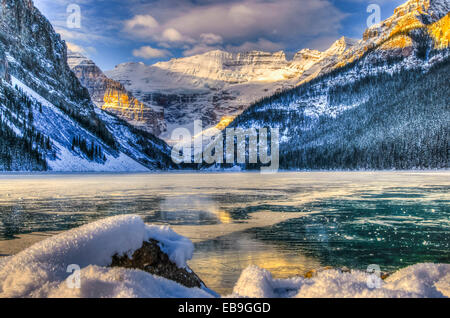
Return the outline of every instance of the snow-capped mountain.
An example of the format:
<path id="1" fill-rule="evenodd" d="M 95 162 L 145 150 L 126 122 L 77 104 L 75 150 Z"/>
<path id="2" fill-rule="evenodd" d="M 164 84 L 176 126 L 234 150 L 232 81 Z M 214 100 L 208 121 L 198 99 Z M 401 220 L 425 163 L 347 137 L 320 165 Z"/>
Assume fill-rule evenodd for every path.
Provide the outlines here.
<path id="1" fill-rule="evenodd" d="M 78 78 L 83 86 L 87 88 L 94 103 L 99 108 L 115 114 L 128 122 L 132 125 L 151 133 L 158 135 L 165 130 L 163 119 L 163 113 L 153 111 L 152 107 L 147 107 L 130 93 L 125 88 L 122 84 L 107 77 L 95 63 L 78 52 L 68 50 L 68 62 L 69 66 Z"/>
<path id="2" fill-rule="evenodd" d="M 138 130 L 124 121 L 95 107 L 90 98 L 88 90 L 83 87 L 67 64 L 67 49 L 65 44 L 54 30 L 49 22 L 34 6 L 32 0 L 3 0 L 0 5 L 0 95 L 0 170 L 105 171 L 147 171 L 148 169 L 172 167 L 169 147 L 162 141 L 150 134 Z"/>
<path id="3" fill-rule="evenodd" d="M 450 164 L 448 146 L 450 142 L 448 120 L 450 116 L 449 103 L 450 61 L 449 34 L 450 8 L 448 0 L 411 0 L 396 9 L 392 17 L 365 31 L 364 39 L 347 49 L 340 55 L 338 63 L 325 68 L 313 79 L 295 88 L 264 99 L 253 105 L 231 123 L 231 127 L 250 128 L 272 127 L 280 130 L 280 163 L 282 169 L 383 169 L 448 168 Z"/>
<path id="4" fill-rule="evenodd" d="M 230 53 L 216 50 L 200 55 L 163 62 L 148 66 L 142 63 L 126 63 L 118 65 L 114 70 L 106 72 L 107 76 L 120 82 L 139 99 L 159 113 L 162 109 L 168 130 L 162 137 L 169 138 L 172 129 L 179 126 L 185 126 L 190 129 L 194 120 L 201 119 L 206 128 L 228 121 L 230 117 L 234 117 L 240 114 L 251 104 L 262 98 L 296 86 L 303 81 L 313 78 L 325 70 L 330 68 L 342 60 L 338 57 L 357 42 L 351 39 L 341 38 L 330 49 L 324 52 L 305 50 L 298 52 L 292 60 L 288 60 L 284 52 L 271 53 L 255 51 L 244 53 Z"/>
<path id="5" fill-rule="evenodd" d="M 160 136 L 166 139 L 170 138 L 171 129 L 180 126 L 191 128 L 194 119 L 201 119 L 207 128 L 220 124 L 221 120 L 228 122 L 230 117 L 238 116 L 253 103 L 261 99 L 302 84 L 361 59 L 369 51 L 377 49 L 380 54 L 378 58 L 388 59 L 405 57 L 412 54 L 413 35 L 406 32 L 425 25 L 435 41 L 437 47 L 444 47 L 448 45 L 448 18 L 449 0 L 410 0 L 398 8 L 392 17 L 368 29 L 360 41 L 342 38 L 337 41 L 327 50 L 323 52 L 306 49 L 299 51 L 292 60 L 288 60 L 283 52 L 270 53 L 257 51 L 236 54 L 220 51 L 212 51 L 204 54 L 162 62 L 149 66 L 142 63 L 127 63 L 118 65 L 114 70 L 106 72 L 107 76 L 120 82 L 139 99 L 158 112 L 163 111 L 168 130 Z"/>

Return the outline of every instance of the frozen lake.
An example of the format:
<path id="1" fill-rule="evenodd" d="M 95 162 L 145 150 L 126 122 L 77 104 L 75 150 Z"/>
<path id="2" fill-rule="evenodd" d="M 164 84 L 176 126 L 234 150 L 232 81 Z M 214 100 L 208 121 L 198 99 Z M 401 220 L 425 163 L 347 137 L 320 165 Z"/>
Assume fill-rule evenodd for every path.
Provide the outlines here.
<path id="1" fill-rule="evenodd" d="M 16 244 L 15 238 L 31 233 L 57 232 L 73 228 L 101 218 L 122 214 L 137 214 L 142 216 L 145 222 L 170 225 L 179 233 L 191 238 L 197 248 L 190 265 L 209 287 L 222 294 L 230 292 L 244 268 L 252 264 L 268 269 L 277 277 L 281 278 L 304 274 L 313 269 L 325 266 L 345 267 L 365 270 L 369 264 L 378 264 L 383 271 L 389 272 L 412 264 L 428 262 L 450 263 L 450 172 L 433 172 L 281 173 L 273 175 L 261 175 L 256 173 L 178 174 L 56 175 L 0 175 L 0 251 L 0 255 L 8 255 L 1 247 Z"/>

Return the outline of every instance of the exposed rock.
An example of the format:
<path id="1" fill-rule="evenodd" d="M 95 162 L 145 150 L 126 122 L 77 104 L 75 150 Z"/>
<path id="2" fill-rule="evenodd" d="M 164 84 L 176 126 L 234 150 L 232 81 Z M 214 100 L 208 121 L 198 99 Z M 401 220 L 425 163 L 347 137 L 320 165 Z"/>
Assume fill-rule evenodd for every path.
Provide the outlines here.
<path id="1" fill-rule="evenodd" d="M 201 279 L 192 271 L 188 268 L 186 269 L 177 267 L 177 265 L 170 260 L 167 254 L 162 251 L 159 245 L 159 242 L 155 240 L 151 240 L 148 242 L 144 242 L 142 247 L 135 252 L 130 259 L 127 255 L 123 256 L 115 255 L 112 261 L 111 267 L 118 267 L 130 269 L 137 269 L 145 271 L 151 274 L 169 279 L 189 288 L 200 287 L 205 286 Z"/>
<path id="2" fill-rule="evenodd" d="M 98 108 L 114 113 L 131 124 L 152 133 L 158 135 L 165 130 L 163 119 L 163 113 L 155 111 L 137 99 L 129 92 L 125 88 L 122 84 L 107 77 L 95 63 L 81 54 L 76 52 L 68 51 L 68 64 L 80 81 L 82 85 L 88 89 L 92 100 Z"/>
<path id="3" fill-rule="evenodd" d="M 48 20 L 34 6 L 32 0 L 2 0 L 0 14 L 0 52 L 5 55 L 9 65 L 9 73 L 19 79 L 48 100 L 52 101 L 58 106 L 62 104 L 67 108 L 81 116 L 95 118 L 94 109 L 87 90 L 83 88 L 67 64 L 67 51 L 65 43 L 61 39 L 60 35 L 56 33 Z"/>
<path id="4" fill-rule="evenodd" d="M 144 171 L 172 167 L 171 151 L 167 144 L 147 132 L 137 129 L 126 122 L 97 108 L 91 100 L 89 92 L 80 82 L 67 64 L 67 45 L 55 31 L 50 23 L 33 4 L 32 0 L 0 0 L 0 72 L 4 80 L 0 81 L 0 116 L 4 124 L 0 134 L 0 141 L 10 140 L 14 142 L 0 143 L 0 170 L 26 171 L 30 170 L 77 171 Z M 27 138 L 27 143 L 35 146 L 24 148 L 23 136 L 34 135 Z M 73 140 L 78 140 L 91 148 L 75 146 Z M 37 150 L 35 144 L 46 144 Z M 36 136 L 47 142 L 40 142 Z"/>

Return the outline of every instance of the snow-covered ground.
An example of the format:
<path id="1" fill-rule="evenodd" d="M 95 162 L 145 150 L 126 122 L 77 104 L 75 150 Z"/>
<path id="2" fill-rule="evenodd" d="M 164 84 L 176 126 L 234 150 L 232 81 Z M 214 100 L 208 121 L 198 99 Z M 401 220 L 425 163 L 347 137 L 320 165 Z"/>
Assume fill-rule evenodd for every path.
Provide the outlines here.
<path id="1" fill-rule="evenodd" d="M 118 216 L 95 222 L 61 234 L 41 242 L 14 256 L 0 260 L 0 297 L 165 297 L 187 298 L 214 297 L 214 293 L 206 289 L 193 288 L 189 289 L 174 282 L 142 271 L 108 267 L 114 254 L 130 255 L 142 246 L 142 242 L 151 239 L 158 240 L 162 249 L 177 266 L 184 268 L 192 257 L 194 249 L 191 241 L 177 234 L 167 227 L 145 225 L 139 216 Z M 300 277 L 281 280 L 274 279 L 268 271 L 252 266 L 246 269 L 235 286 L 233 294 L 228 297 L 353 297 L 450 297 L 450 264 L 419 264 L 401 270 L 393 274 L 383 283 L 380 279 L 378 288 L 370 288 L 378 283 L 367 273 L 356 271 L 347 274 L 337 270 L 331 270 L 320 272 L 312 279 Z M 81 269 L 78 276 L 66 270 L 75 264 Z M 80 276 L 80 286 L 73 285 Z"/>
<path id="2" fill-rule="evenodd" d="M 370 274 L 360 271 L 353 271 L 349 273 L 345 273 L 338 270 L 329 270 L 321 272 L 311 279 L 300 277 L 288 279 L 274 279 L 269 272 L 254 266 L 249 267 L 243 272 L 230 297 L 272 298 L 283 297 L 308 298 L 428 298 L 435 298 L 450 297 L 450 264 L 418 264 L 398 271 L 384 281 Z"/>
<path id="3" fill-rule="evenodd" d="M 33 111 L 34 120 L 36 128 L 44 134 L 50 137 L 53 145 L 57 147 L 57 157 L 53 160 L 48 160 L 48 164 L 52 172 L 146 172 L 150 170 L 130 157 L 120 152 L 112 151 L 95 136 L 91 133 L 74 122 L 72 118 L 65 114 L 54 105 L 18 79 L 11 75 L 11 85 L 19 89 L 29 97 L 42 105 L 42 111 L 35 109 Z M 81 136 L 89 140 L 94 140 L 101 145 L 105 152 L 106 162 L 102 163 L 92 161 L 85 157 L 71 150 L 72 137 L 76 135 Z M 127 145 L 130 151 L 136 157 L 140 157 L 136 150 Z M 119 130 L 120 126 L 116 129 Z"/>
<path id="4" fill-rule="evenodd" d="M 167 253 L 170 259 L 180 267 L 186 267 L 186 261 L 192 257 L 193 245 L 189 240 L 177 234 L 167 227 L 151 226 L 145 225 L 139 216 L 119 216 L 99 221 L 59 235 L 36 244 L 24 251 L 0 263 L 0 297 L 213 297 L 206 290 L 198 289 L 189 289 L 169 280 L 151 275 L 141 271 L 108 268 L 114 255 L 130 255 L 142 246 L 142 242 L 152 239 L 158 240 L 163 251 Z M 67 272 L 72 264 L 81 267 L 81 288 L 71 288 L 74 277 Z"/>

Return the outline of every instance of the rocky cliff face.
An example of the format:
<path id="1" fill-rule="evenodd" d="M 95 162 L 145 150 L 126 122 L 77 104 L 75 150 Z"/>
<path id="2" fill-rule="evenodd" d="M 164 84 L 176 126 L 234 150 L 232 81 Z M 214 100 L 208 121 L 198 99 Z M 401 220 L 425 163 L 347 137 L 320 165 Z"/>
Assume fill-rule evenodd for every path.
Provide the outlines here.
<path id="1" fill-rule="evenodd" d="M 235 54 L 221 51 L 212 51 L 204 54 L 186 58 L 176 59 L 170 61 L 155 64 L 154 67 L 164 70 L 181 74 L 185 76 L 194 77 L 233 84 L 239 84 L 258 81 L 275 81 L 279 79 L 285 79 L 283 72 L 289 77 L 289 70 L 284 70 L 288 63 L 284 52 L 271 53 L 256 51 Z"/>
<path id="2" fill-rule="evenodd" d="M 53 28 L 49 22 L 34 6 L 32 0 L 2 0 L 0 10 L 0 49 L 6 57 L 11 75 L 18 77 L 31 88 L 38 92 L 45 98 L 59 104 L 65 104 L 82 115 L 92 114 L 94 110 L 90 100 L 89 94 L 80 84 L 66 63 L 67 57 L 67 50 L 65 45 L 58 34 L 54 32 Z"/>
<path id="3" fill-rule="evenodd" d="M 0 69 L 2 79 L 0 81 L 0 170 L 106 171 L 145 171 L 149 169 L 172 167 L 169 148 L 165 143 L 148 133 L 138 130 L 116 117 L 96 108 L 92 102 L 88 90 L 82 86 L 67 64 L 67 47 L 48 21 L 34 6 L 32 0 L 1 0 L 0 11 Z"/>
<path id="4" fill-rule="evenodd" d="M 87 88 L 90 94 L 92 100 L 97 107 L 117 115 L 131 124 L 154 134 L 159 135 L 164 129 L 163 114 L 156 112 L 138 100 L 129 92 L 125 88 L 122 84 L 107 77 L 95 63 L 79 53 L 68 51 L 68 62 L 69 66 L 78 78 L 83 86 Z"/>

